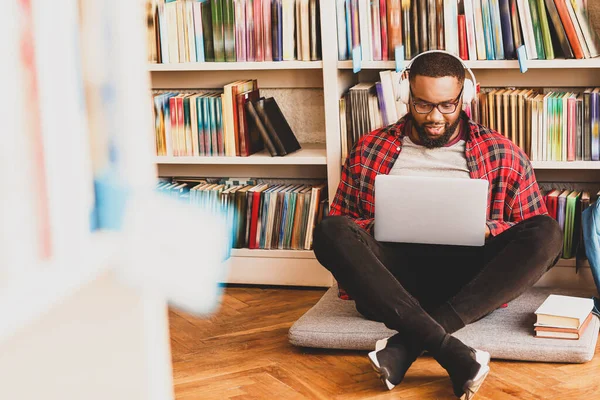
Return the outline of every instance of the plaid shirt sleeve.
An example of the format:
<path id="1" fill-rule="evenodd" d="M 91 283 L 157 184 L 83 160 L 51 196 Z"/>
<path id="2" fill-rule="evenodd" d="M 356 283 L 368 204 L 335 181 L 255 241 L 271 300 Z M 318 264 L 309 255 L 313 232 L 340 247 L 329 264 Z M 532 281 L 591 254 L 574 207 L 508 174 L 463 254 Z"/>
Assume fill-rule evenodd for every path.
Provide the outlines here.
<path id="1" fill-rule="evenodd" d="M 517 154 L 515 155 L 520 161 L 521 170 L 516 179 L 507 181 L 507 197 L 504 206 L 504 215 L 509 217 L 505 219 L 491 219 L 486 222 L 492 236 L 496 236 L 518 223 L 522 221 L 537 215 L 547 215 L 547 210 L 541 194 L 530 162 L 524 154 Z"/>
<path id="2" fill-rule="evenodd" d="M 343 166 L 341 172 L 341 178 L 337 190 L 330 208 L 329 216 L 347 216 L 353 220 L 359 226 L 372 234 L 374 218 L 366 218 L 362 213 L 359 205 L 360 191 L 360 184 L 358 179 L 361 162 L 360 150 L 362 147 L 363 140 L 359 140 L 350 153 Z"/>

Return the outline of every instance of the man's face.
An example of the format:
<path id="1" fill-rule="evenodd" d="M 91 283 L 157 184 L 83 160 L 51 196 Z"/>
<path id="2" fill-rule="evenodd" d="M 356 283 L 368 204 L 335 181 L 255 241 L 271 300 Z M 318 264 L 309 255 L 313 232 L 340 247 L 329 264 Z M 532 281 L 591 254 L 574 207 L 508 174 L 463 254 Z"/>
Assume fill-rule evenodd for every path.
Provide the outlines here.
<path id="1" fill-rule="evenodd" d="M 430 77 L 417 75 L 411 83 L 410 109 L 414 123 L 410 138 L 429 148 L 441 147 L 445 145 L 459 133 L 457 129 L 462 103 L 462 96 L 458 99 L 462 92 L 462 86 L 456 77 Z M 427 113 L 421 113 L 429 108 L 432 103 L 440 105 Z M 447 114 L 439 111 L 447 111 L 452 108 L 455 103 L 457 108 L 452 112 Z"/>

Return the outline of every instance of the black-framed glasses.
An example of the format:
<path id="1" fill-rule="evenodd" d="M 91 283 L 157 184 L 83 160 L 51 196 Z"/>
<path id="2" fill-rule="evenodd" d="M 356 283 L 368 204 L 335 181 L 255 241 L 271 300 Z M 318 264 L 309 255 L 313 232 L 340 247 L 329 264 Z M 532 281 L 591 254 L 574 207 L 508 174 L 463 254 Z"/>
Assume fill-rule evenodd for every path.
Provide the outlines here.
<path id="1" fill-rule="evenodd" d="M 461 90 L 456 99 L 456 100 L 449 102 L 434 103 L 418 101 L 412 101 L 412 104 L 416 112 L 420 114 L 428 114 L 432 111 L 435 106 L 441 114 L 451 114 L 455 112 L 460 100 L 463 91 L 462 87 Z M 412 87 L 410 90 L 411 98 L 414 96 L 412 92 Z"/>

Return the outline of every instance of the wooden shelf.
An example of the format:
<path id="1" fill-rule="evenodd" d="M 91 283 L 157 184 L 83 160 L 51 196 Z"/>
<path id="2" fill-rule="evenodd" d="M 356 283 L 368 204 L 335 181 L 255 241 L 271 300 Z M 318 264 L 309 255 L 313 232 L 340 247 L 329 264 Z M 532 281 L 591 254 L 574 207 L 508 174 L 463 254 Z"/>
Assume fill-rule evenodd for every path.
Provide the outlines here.
<path id="1" fill-rule="evenodd" d="M 532 165 L 534 169 L 561 170 L 575 170 L 579 169 L 584 170 L 596 170 L 600 169 L 600 161 L 531 161 Z"/>
<path id="2" fill-rule="evenodd" d="M 584 68 L 600 68 L 600 58 L 593 58 L 580 60 L 576 59 L 536 60 L 528 60 L 527 65 L 528 69 L 567 69 L 571 68 L 575 69 Z M 465 64 L 472 69 L 519 69 L 519 64 L 517 60 L 477 60 L 475 61 L 465 61 Z M 366 61 L 360 64 L 362 69 L 395 69 L 395 61 Z M 353 69 L 352 61 L 338 61 L 338 69 Z M 410 60 L 405 61 L 407 64 Z"/>
<path id="3" fill-rule="evenodd" d="M 266 149 L 248 157 L 227 157 L 217 156 L 213 157 L 169 156 L 156 156 L 154 161 L 158 164 L 174 164 L 195 165 L 199 164 L 210 165 L 218 164 L 223 165 L 326 165 L 326 150 L 324 144 L 301 144 L 302 149 L 288 155 L 281 157 L 271 157 Z"/>
<path id="4" fill-rule="evenodd" d="M 173 71 L 224 71 L 247 70 L 291 70 L 314 69 L 323 69 L 323 61 L 281 61 L 279 62 L 207 62 L 185 63 L 151 63 L 147 65 L 150 72 Z"/>

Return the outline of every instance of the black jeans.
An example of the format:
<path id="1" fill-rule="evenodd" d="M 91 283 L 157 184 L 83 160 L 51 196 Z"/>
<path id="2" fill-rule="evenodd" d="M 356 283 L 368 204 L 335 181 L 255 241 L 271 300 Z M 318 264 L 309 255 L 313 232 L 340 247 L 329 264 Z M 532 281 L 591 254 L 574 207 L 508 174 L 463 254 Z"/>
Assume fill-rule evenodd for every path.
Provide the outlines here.
<path id="1" fill-rule="evenodd" d="M 346 217 L 335 216 L 326 218 L 315 228 L 313 246 L 315 254 L 320 263 L 330 271 L 339 283 L 355 301 L 357 310 L 367 318 L 383 322 L 388 328 L 398 331 L 403 338 L 426 349 L 437 344 L 446 333 L 451 333 L 485 316 L 503 304 L 513 300 L 537 282 L 541 276 L 557 262 L 562 251 L 563 235 L 558 223 L 549 216 L 532 217 L 491 238 L 481 247 L 378 242 L 372 236 Z"/>

